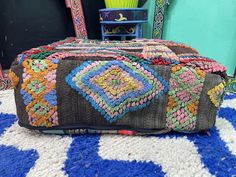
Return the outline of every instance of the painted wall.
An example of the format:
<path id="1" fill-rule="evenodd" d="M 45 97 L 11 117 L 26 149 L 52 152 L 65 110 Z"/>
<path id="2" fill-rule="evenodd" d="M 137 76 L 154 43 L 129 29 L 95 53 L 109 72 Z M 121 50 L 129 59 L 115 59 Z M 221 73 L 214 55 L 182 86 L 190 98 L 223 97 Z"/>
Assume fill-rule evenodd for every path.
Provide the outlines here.
<path id="1" fill-rule="evenodd" d="M 225 65 L 228 69 L 228 74 L 233 74 L 234 69 L 236 65 L 236 1 L 234 0 L 191 0 L 172 0 L 171 4 L 168 8 L 164 30 L 164 37 L 162 38 L 186 43 L 194 47 L 199 50 L 201 54 L 215 59 Z"/>
<path id="2" fill-rule="evenodd" d="M 163 38 L 166 39 L 185 43 L 194 47 L 199 50 L 202 55 L 207 56 L 216 60 L 225 65 L 228 69 L 228 74 L 232 75 L 236 66 L 236 0 L 171 0 L 170 5 L 167 10 L 165 21 L 164 32 Z M 149 12 L 150 22 L 144 28 L 144 32 L 148 32 L 147 36 L 144 37 L 151 37 L 152 25 L 154 9 L 154 4 L 155 0 L 148 0 L 144 7 L 148 8 Z"/>
<path id="3" fill-rule="evenodd" d="M 146 38 L 152 38 L 153 24 L 154 19 L 155 3 L 156 0 L 147 0 L 143 7 L 144 8 L 148 9 L 148 23 L 143 24 L 143 37 Z"/>
<path id="4" fill-rule="evenodd" d="M 8 69 L 15 58 L 17 54 L 29 49 L 35 47 L 48 44 L 59 40 L 64 39 L 69 36 L 74 36 L 73 23 L 71 17 L 70 10 L 66 8 L 65 1 L 45 0 L 34 1 L 30 0 L 21 0 L 20 2 L 17 0 L 0 0 L 0 62 L 4 69 Z"/>

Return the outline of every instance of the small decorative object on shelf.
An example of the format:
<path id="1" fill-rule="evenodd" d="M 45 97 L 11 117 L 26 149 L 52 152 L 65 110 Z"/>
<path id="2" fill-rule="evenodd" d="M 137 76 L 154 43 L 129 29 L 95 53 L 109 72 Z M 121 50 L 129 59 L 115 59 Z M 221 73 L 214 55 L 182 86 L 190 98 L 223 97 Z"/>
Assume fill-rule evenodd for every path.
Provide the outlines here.
<path id="1" fill-rule="evenodd" d="M 141 38 L 142 36 L 142 23 L 143 23 L 147 22 L 148 14 L 147 9 L 139 8 L 122 8 L 120 9 L 103 9 L 99 10 L 101 27 L 102 35 L 102 39 L 105 40 L 109 38 L 109 37 L 116 36 L 123 38 L 130 37 L 137 38 Z"/>
<path id="2" fill-rule="evenodd" d="M 138 6 L 139 0 L 105 0 L 106 8 L 137 8 Z"/>

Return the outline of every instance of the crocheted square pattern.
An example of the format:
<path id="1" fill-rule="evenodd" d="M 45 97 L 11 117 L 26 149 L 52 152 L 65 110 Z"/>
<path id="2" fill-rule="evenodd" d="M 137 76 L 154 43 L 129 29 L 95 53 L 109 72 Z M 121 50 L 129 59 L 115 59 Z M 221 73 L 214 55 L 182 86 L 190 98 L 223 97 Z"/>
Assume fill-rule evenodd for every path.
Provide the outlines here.
<path id="1" fill-rule="evenodd" d="M 29 117 L 29 121 L 32 126 L 43 126 L 50 127 L 58 125 L 57 108 L 56 85 L 56 78 L 57 60 L 33 60 L 29 59 L 22 62 L 24 69 L 23 76 L 23 83 L 21 86 L 21 94 L 23 95 L 24 103 L 26 106 L 26 111 Z"/>
<path id="2" fill-rule="evenodd" d="M 185 65 L 194 68 L 198 68 L 205 71 L 206 72 L 210 73 L 213 72 L 221 72 L 226 71 L 226 67 L 219 63 L 214 60 L 210 59 L 206 57 L 201 56 L 197 54 L 181 54 L 179 55 L 178 55 L 180 62 Z"/>
<path id="3" fill-rule="evenodd" d="M 227 83 L 223 82 L 213 88 L 206 93 L 208 94 L 211 101 L 216 107 L 219 107 L 221 102 L 223 99 L 225 90 L 226 84 Z"/>
<path id="4" fill-rule="evenodd" d="M 142 57 L 146 59 L 152 59 L 150 58 L 154 59 L 159 57 L 157 56 L 160 56 L 165 59 L 171 59 L 169 60 L 179 61 L 179 59 L 177 55 L 171 50 L 169 48 L 162 44 L 157 44 L 154 46 L 144 46 L 143 49 L 142 53 Z"/>
<path id="5" fill-rule="evenodd" d="M 123 116 L 130 111 L 134 111 L 145 107 L 151 103 L 155 99 L 159 98 L 162 94 L 168 90 L 168 83 L 161 77 L 157 75 L 155 71 L 146 65 L 140 65 L 139 63 L 133 62 L 119 61 L 113 60 L 111 61 L 87 61 L 83 63 L 78 67 L 71 72 L 66 78 L 66 82 L 73 88 L 79 92 L 83 97 L 91 103 L 93 107 L 97 110 L 103 115 L 105 119 L 111 123 L 119 119 Z"/>
<path id="6" fill-rule="evenodd" d="M 177 65 L 172 67 L 172 71 L 170 81 L 170 89 L 168 93 L 169 99 L 167 109 L 167 127 L 174 130 L 178 131 L 193 130 L 195 129 L 196 122 L 196 118 L 200 95 L 202 90 L 205 77 L 205 72 L 201 70 L 197 69 L 189 68 Z"/>

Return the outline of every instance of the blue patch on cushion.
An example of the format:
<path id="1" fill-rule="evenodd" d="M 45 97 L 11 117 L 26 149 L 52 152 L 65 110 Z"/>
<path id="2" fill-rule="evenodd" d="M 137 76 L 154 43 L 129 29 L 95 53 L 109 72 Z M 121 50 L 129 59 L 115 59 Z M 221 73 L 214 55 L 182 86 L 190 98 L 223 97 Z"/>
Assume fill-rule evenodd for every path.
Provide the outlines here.
<path id="1" fill-rule="evenodd" d="M 22 63 L 27 56 L 26 54 L 20 54 L 17 56 L 19 61 L 18 60 L 18 65 Z"/>
<path id="2" fill-rule="evenodd" d="M 48 93 L 45 95 L 44 94 L 44 99 L 50 104 L 54 106 L 57 106 L 57 99 L 56 90 L 52 90 L 52 91 Z"/>
<path id="3" fill-rule="evenodd" d="M 60 62 L 59 61 L 58 59 L 52 59 L 51 61 L 56 64 Z"/>
<path id="4" fill-rule="evenodd" d="M 24 90 L 21 90 L 20 92 L 23 96 L 24 104 L 27 105 L 31 102 L 32 102 L 33 98 L 32 97 L 29 93 Z"/>
<path id="5" fill-rule="evenodd" d="M 101 158 L 98 154 L 99 138 L 101 137 L 99 136 L 80 135 L 82 136 L 75 137 L 67 154 L 68 157 L 65 163 L 64 169 L 69 177 L 88 176 L 100 176 L 104 177 L 117 176 L 121 177 L 134 176 L 140 176 L 151 177 L 155 176 L 160 177 L 164 176 L 165 174 L 160 166 L 155 164 L 151 162 L 124 161 L 112 160 L 105 160 Z"/>

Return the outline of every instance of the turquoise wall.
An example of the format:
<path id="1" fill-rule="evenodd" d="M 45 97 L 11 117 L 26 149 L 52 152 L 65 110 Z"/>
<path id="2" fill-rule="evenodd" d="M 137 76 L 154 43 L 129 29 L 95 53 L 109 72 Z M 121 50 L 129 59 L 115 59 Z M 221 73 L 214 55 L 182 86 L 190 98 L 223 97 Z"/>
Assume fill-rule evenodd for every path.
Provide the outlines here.
<path id="1" fill-rule="evenodd" d="M 192 46 L 197 49 L 202 55 L 207 56 L 216 60 L 225 65 L 228 69 L 228 74 L 233 74 L 236 63 L 236 0 L 171 0 L 170 5 L 167 10 L 165 21 L 163 37 L 164 39 L 176 41 L 185 43 Z M 149 0 L 145 5 L 147 9 L 148 7 L 150 20 L 148 25 L 145 25 L 144 32 L 149 33 L 144 37 L 151 37 L 152 25 L 154 10 L 154 4 L 155 0 Z"/>
<path id="2" fill-rule="evenodd" d="M 148 23 L 143 24 L 143 37 L 148 38 L 152 38 L 153 24 L 154 19 L 155 3 L 156 0 L 147 0 L 143 7 L 144 8 L 148 9 Z"/>

